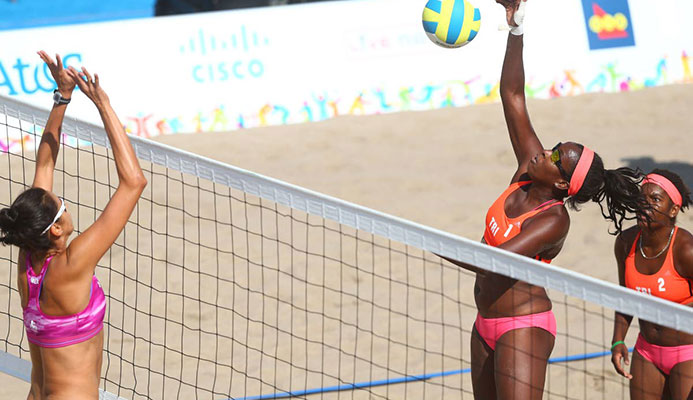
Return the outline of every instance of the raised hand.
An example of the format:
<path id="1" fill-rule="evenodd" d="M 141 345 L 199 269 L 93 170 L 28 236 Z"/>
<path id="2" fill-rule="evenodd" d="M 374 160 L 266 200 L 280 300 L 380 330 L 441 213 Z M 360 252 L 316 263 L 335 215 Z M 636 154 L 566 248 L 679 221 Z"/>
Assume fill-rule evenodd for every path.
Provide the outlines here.
<path id="1" fill-rule="evenodd" d="M 524 17 L 524 10 L 520 10 L 522 2 L 523 4 L 527 0 L 496 0 L 497 3 L 502 5 L 506 10 L 506 19 L 509 27 L 516 27 L 522 24 L 522 21 Z"/>
<path id="2" fill-rule="evenodd" d="M 60 55 L 56 54 L 56 59 L 54 60 L 44 51 L 38 51 L 37 53 L 48 67 L 54 80 L 55 80 L 58 89 L 63 97 L 70 98 L 71 94 L 75 87 L 75 82 L 69 74 L 67 69 L 64 68 Z"/>
<path id="3" fill-rule="evenodd" d="M 80 89 L 97 107 L 104 104 L 109 103 L 109 99 L 107 95 L 100 85 L 98 74 L 91 75 L 83 66 L 81 71 L 79 71 L 73 67 L 68 67 L 67 72 L 74 82 Z"/>

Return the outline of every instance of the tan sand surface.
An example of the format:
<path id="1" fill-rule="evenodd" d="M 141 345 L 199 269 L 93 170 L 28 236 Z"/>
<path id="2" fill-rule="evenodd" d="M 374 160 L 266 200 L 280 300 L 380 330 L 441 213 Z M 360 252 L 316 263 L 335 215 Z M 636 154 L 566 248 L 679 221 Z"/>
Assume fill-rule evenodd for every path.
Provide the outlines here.
<path id="1" fill-rule="evenodd" d="M 422 112 L 410 112 L 364 117 L 344 117 L 317 123 L 236 131 L 228 134 L 212 133 L 160 136 L 157 141 L 371 208 L 473 239 L 480 238 L 483 231 L 483 219 L 487 209 L 507 185 L 516 167 L 500 104 L 493 104 Z M 693 187 L 693 118 L 689 107 L 693 98 L 693 87 L 689 85 L 674 85 L 629 93 L 588 95 L 550 100 L 530 100 L 528 106 L 534 127 L 545 147 L 551 148 L 559 141 L 572 141 L 586 144 L 601 155 L 608 169 L 623 166 L 639 166 L 647 172 L 656 166 L 669 167 L 683 176 L 689 186 Z M 598 206 L 590 202 L 578 213 L 573 213 L 567 245 L 554 263 L 601 279 L 616 280 L 616 274 L 612 264 L 612 240 L 608 233 L 608 224 L 600 219 Z M 681 216 L 678 224 L 691 230 L 692 212 Z M 594 257 L 585 257 L 586 251 Z"/>
<path id="2" fill-rule="evenodd" d="M 375 209 L 476 240 L 482 235 L 484 215 L 489 205 L 507 185 L 516 165 L 499 104 L 422 112 L 412 112 L 363 117 L 344 117 L 317 123 L 219 133 L 162 136 L 157 141 Z M 693 96 L 692 86 L 680 85 L 649 89 L 633 93 L 595 94 L 544 101 L 530 101 L 529 108 L 535 128 L 545 147 L 552 147 L 557 141 L 576 141 L 594 148 L 604 159 L 607 167 L 614 168 L 621 165 L 639 166 L 648 171 L 656 165 L 670 168 L 680 173 L 689 185 L 693 187 L 693 165 L 690 161 L 690 152 L 693 147 L 693 122 L 689 111 Z M 563 251 L 553 264 L 610 281 L 617 280 L 612 252 L 613 241 L 596 205 L 588 203 L 580 213 L 572 213 L 571 231 Z M 579 380 L 566 381 L 565 367 L 551 369 L 548 384 L 554 393 L 570 392 L 575 398 L 583 398 L 583 387 L 597 392 L 622 395 L 620 386 L 604 388 L 602 369 L 613 376 L 607 360 L 599 359 L 574 367 L 590 369 L 594 374 L 583 374 Z M 559 316 L 559 330 L 580 327 L 576 335 L 586 335 L 599 344 L 610 331 L 610 326 L 590 326 L 579 311 Z M 338 313 L 340 303 L 306 291 L 304 301 L 306 308 L 317 307 L 327 314 Z M 0 398 L 23 398 L 28 385 L 3 375 Z M 470 278 L 460 290 L 455 281 L 444 283 L 440 289 L 449 292 L 459 290 L 465 303 L 470 303 Z M 358 274 L 341 279 L 359 281 L 361 289 L 377 287 L 377 281 L 365 281 Z M 576 347 L 568 339 L 558 344 L 553 354 L 565 354 Z M 391 392 L 377 391 L 375 398 L 402 398 L 402 390 L 393 388 Z M 465 308 L 462 325 L 468 330 L 474 317 L 473 310 Z M 679 225 L 691 230 L 692 212 L 680 216 Z M 386 254 L 375 254 L 368 265 L 375 270 Z M 358 354 L 380 360 L 381 356 L 360 348 L 355 350 Z M 246 308 L 253 300 L 249 297 L 235 302 L 234 307 Z M 254 278 L 250 275 L 235 277 L 251 286 Z M 156 297 L 143 306 L 156 313 Z M 107 285 L 113 289 L 128 284 L 113 280 Z M 450 365 L 448 360 L 442 360 L 446 370 L 467 367 Z M 295 327 L 298 336 L 311 337 L 310 333 Z M 127 339 L 112 338 L 112 343 L 124 343 L 128 349 Z M 428 392 L 427 398 L 442 398 L 441 393 Z M 552 294 L 562 307 L 568 308 L 558 294 Z M 455 391 L 445 390 L 445 398 L 455 398 Z M 119 308 L 112 305 L 114 321 L 118 318 Z M 180 286 L 182 277 L 167 277 Z M 145 249 L 149 239 L 155 245 L 159 238 L 143 239 Z M 286 296 L 277 283 L 277 297 Z M 406 392 L 408 398 L 415 398 L 420 392 Z M 352 394 L 325 398 L 353 398 Z M 185 256 L 175 254 L 171 256 L 186 261 Z M 267 337 L 281 336 L 270 330 Z M 449 306 L 428 303 L 432 308 Z M 245 334 L 255 328 L 247 324 Z M 272 282 L 277 276 L 262 277 Z M 281 254 L 276 262 L 284 266 Z M 148 335 L 138 326 L 138 334 Z M 152 356 L 138 353 L 136 358 Z M 401 295 L 393 290 L 388 296 Z M 339 279 L 327 285 L 339 285 Z M 209 204 L 202 198 L 200 206 Z M 410 341 L 420 340 L 413 334 Z M 463 358 L 469 360 L 465 348 Z"/>

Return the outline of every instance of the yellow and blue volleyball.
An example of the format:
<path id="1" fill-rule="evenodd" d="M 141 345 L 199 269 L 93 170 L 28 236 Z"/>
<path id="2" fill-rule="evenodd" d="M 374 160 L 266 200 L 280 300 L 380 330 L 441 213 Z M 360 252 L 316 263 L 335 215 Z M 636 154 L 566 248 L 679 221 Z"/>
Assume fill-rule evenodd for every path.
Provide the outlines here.
<path id="1" fill-rule="evenodd" d="M 450 48 L 457 48 L 465 45 L 474 39 L 479 31 L 481 23 L 481 17 L 479 9 L 473 6 L 469 1 L 463 0 L 428 0 L 423 12 L 422 20 L 424 29 L 430 40 L 443 47 Z"/>

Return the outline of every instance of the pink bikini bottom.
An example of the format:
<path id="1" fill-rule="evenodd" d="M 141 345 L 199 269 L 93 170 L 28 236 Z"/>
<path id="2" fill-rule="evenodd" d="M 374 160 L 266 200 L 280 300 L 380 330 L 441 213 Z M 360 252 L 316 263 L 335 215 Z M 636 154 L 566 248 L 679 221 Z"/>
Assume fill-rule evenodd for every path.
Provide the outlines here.
<path id="1" fill-rule="evenodd" d="M 495 351 L 496 343 L 501 336 L 507 332 L 515 329 L 536 327 L 546 330 L 555 337 L 557 333 L 555 316 L 552 311 L 547 311 L 541 313 L 511 317 L 491 318 L 485 319 L 478 313 L 475 323 L 476 330 L 491 349 Z"/>
<path id="2" fill-rule="evenodd" d="M 686 361 L 693 360 L 693 345 L 669 346 L 660 346 L 648 343 L 639 333 L 635 346 L 635 348 L 641 356 L 652 363 L 665 374 L 668 375 L 673 367 L 678 363 Z"/>

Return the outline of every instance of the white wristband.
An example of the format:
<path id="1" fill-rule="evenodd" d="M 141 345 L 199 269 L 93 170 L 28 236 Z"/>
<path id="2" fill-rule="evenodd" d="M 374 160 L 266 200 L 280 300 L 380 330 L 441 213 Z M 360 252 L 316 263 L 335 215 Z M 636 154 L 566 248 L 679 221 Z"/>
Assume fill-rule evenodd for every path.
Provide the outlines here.
<path id="1" fill-rule="evenodd" d="M 513 19 L 515 23 L 520 27 L 523 23 L 524 18 L 525 14 L 526 1 L 525 0 L 521 0 L 519 5 L 518 8 L 514 14 Z"/>
<path id="2" fill-rule="evenodd" d="M 513 16 L 513 21 L 518 25 L 515 27 L 510 26 L 510 32 L 514 35 L 518 36 L 523 35 L 524 31 L 523 26 L 523 22 L 525 14 L 526 0 L 521 0 L 517 10 L 516 11 Z"/>

